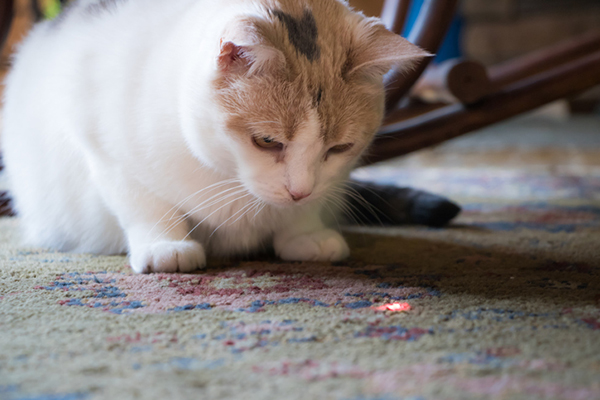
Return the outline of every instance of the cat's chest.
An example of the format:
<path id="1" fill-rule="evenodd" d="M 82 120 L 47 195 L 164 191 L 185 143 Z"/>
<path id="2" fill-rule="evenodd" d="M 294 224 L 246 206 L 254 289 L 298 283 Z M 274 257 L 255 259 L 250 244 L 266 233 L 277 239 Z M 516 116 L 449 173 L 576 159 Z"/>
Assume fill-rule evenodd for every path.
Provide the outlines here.
<path id="1" fill-rule="evenodd" d="M 198 205 L 200 210 L 190 215 L 188 221 L 192 237 L 206 246 L 211 254 L 223 256 L 230 256 L 240 253 L 246 253 L 262 249 L 270 242 L 274 233 L 288 222 L 289 218 L 276 209 L 251 195 L 233 194 L 231 196 L 207 206 Z"/>
<path id="2" fill-rule="evenodd" d="M 269 205 L 252 194 L 245 187 L 242 181 L 236 178 L 229 179 L 210 171 L 186 168 L 182 165 L 172 166 L 173 172 L 163 174 L 159 185 L 155 180 L 155 193 L 172 205 L 166 217 L 168 225 L 185 224 L 190 237 L 205 245 L 211 252 L 226 256 L 256 250 L 271 239 L 274 233 L 286 225 L 295 214 L 292 210 L 283 210 Z M 176 177 L 168 180 L 167 176 Z"/>

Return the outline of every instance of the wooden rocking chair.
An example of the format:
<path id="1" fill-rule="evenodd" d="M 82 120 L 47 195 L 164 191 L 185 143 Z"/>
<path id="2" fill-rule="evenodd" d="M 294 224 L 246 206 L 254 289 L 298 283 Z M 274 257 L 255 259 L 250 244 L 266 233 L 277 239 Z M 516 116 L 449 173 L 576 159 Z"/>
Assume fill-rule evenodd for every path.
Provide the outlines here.
<path id="1" fill-rule="evenodd" d="M 363 163 L 367 165 L 383 161 L 425 148 L 529 111 L 559 99 L 573 96 L 600 84 L 600 32 L 593 32 L 586 35 L 490 68 L 473 61 L 452 61 L 434 69 L 428 67 L 431 59 L 424 60 L 415 70 L 408 74 L 391 73 L 387 77 L 387 117 Z M 407 35 L 408 40 L 432 53 L 436 53 L 444 39 L 457 10 L 458 0 L 426 0 L 414 25 Z M 423 76 L 422 81 L 426 81 L 439 91 L 450 95 L 456 101 L 446 104 L 440 103 L 428 105 L 416 104 L 405 101 L 415 84 Z M 399 35 L 403 31 L 411 0 L 385 0 L 382 18 L 388 28 Z M 4 44 L 12 21 L 14 5 L 12 0 L 3 0 L 0 4 L 0 49 Z M 8 195 L 0 195 L 0 214 L 9 214 Z"/>
<path id="2" fill-rule="evenodd" d="M 370 164 L 393 158 L 431 146 L 529 111 L 559 99 L 574 96 L 600 84 L 600 31 L 595 31 L 576 39 L 570 40 L 499 65 L 489 68 L 475 62 L 453 62 L 438 68 L 431 74 L 425 72 L 431 59 L 424 60 L 415 71 L 407 75 L 392 74 L 386 83 L 388 95 L 387 104 L 388 115 L 364 163 Z M 426 0 L 414 25 L 407 36 L 408 40 L 434 54 L 438 51 L 454 17 L 459 0 Z M 417 81 L 423 74 L 425 79 L 441 91 L 448 92 L 458 101 L 452 104 L 424 106 L 402 106 L 405 99 Z M 402 32 L 411 0 L 385 0 L 382 17 L 387 27 L 396 33 Z"/>

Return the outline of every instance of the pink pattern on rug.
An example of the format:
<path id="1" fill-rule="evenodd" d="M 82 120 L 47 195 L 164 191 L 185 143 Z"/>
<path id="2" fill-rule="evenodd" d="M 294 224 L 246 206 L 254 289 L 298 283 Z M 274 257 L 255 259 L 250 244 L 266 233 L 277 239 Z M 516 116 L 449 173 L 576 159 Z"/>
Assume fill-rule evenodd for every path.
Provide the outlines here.
<path id="1" fill-rule="evenodd" d="M 253 366 L 253 372 L 275 376 L 286 376 L 297 377 L 309 381 L 318 381 L 341 378 L 364 379 L 366 392 L 377 394 L 385 394 L 400 393 L 404 396 L 420 394 L 425 384 L 441 380 L 448 376 L 454 376 L 451 368 L 434 364 L 419 364 L 404 368 L 385 371 L 368 371 L 356 365 L 333 362 L 326 362 L 314 360 L 282 360 L 282 361 Z"/>
<path id="2" fill-rule="evenodd" d="M 545 398 L 560 398 L 570 400 L 587 400 L 600 398 L 600 389 L 588 388 L 576 388 L 564 386 L 553 382 L 542 382 L 518 376 L 502 376 L 500 377 L 488 377 L 472 379 L 465 379 L 455 382 L 455 386 L 474 394 L 492 396 L 500 398 L 507 398 L 512 394 L 527 394 L 533 396 Z"/>
<path id="3" fill-rule="evenodd" d="M 7 297 L 12 296 L 16 296 L 21 294 L 23 292 L 10 292 L 12 293 L 8 293 L 4 295 L 0 296 L 0 300 L 2 300 Z"/>
<path id="4" fill-rule="evenodd" d="M 430 288 L 399 286 L 395 287 L 371 276 L 383 276 L 391 270 L 386 266 L 368 266 L 357 270 L 348 266 L 336 266 L 321 263 L 285 264 L 270 264 L 254 262 L 227 269 L 187 275 L 169 274 L 136 275 L 112 273 L 64 274 L 51 284 L 38 289 L 89 292 L 89 296 L 75 299 L 71 298 L 60 301 L 61 305 L 93 307 L 116 313 L 160 313 L 168 311 L 184 311 L 194 309 L 218 309 L 234 311 L 260 312 L 267 306 L 290 304 L 304 304 L 308 306 L 337 307 L 352 309 L 375 308 L 393 302 L 441 295 L 438 291 Z M 409 310 L 411 306 L 404 302 L 403 310 Z"/>
<path id="5" fill-rule="evenodd" d="M 130 335 L 126 334 L 124 335 L 107 337 L 106 340 L 111 343 L 118 343 L 137 344 L 144 345 L 157 344 L 176 343 L 178 342 L 178 338 L 176 333 L 171 333 L 159 332 L 152 334 L 143 334 L 139 332 L 134 333 L 136 334 Z"/>
<path id="6" fill-rule="evenodd" d="M 512 375 L 475 378 L 457 376 L 455 368 L 446 365 L 434 364 L 417 364 L 390 370 L 369 371 L 355 365 L 332 362 L 325 362 L 314 360 L 284 360 L 253 366 L 253 372 L 275 376 L 287 376 L 296 377 L 309 381 L 317 381 L 340 378 L 365 379 L 367 392 L 378 394 L 388 394 L 419 395 L 424 387 L 433 383 L 452 386 L 461 391 L 477 395 L 495 396 L 494 398 L 508 398 L 512 394 L 520 393 L 543 398 L 560 398 L 570 400 L 588 400 L 600 397 L 600 388 L 574 388 L 551 382 L 542 382 L 525 377 Z M 523 364 L 523 371 L 539 369 L 539 365 Z M 537 360 L 542 364 L 553 364 L 542 360 Z"/>
<path id="7" fill-rule="evenodd" d="M 368 377 L 370 373 L 356 366 L 349 365 L 335 362 L 323 362 L 312 360 L 304 360 L 300 361 L 292 360 L 286 360 L 279 362 L 268 363 L 258 366 L 253 366 L 253 372 L 258 373 L 265 373 L 272 376 L 295 376 L 308 381 L 318 381 L 342 377 L 350 377 L 358 379 L 362 379 Z"/>
<path id="8" fill-rule="evenodd" d="M 585 318 L 581 320 L 588 325 L 592 330 L 600 330 L 600 319 L 598 319 L 590 317 L 591 318 Z"/>

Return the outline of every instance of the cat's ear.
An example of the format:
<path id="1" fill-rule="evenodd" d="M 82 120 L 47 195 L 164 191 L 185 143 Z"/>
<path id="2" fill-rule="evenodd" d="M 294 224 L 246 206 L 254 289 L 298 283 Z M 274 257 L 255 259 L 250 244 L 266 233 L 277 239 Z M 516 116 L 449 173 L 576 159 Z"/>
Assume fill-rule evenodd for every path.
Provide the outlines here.
<path id="1" fill-rule="evenodd" d="M 220 46 L 220 53 L 217 60 L 217 65 L 218 69 L 222 74 L 229 75 L 245 75 L 249 76 L 266 73 L 274 73 L 282 69 L 285 65 L 285 57 L 281 51 L 267 45 L 262 44 L 250 45 L 239 45 L 233 42 L 222 39 Z"/>
<path id="2" fill-rule="evenodd" d="M 393 68 L 400 71 L 407 71 L 416 66 L 423 58 L 432 56 L 431 54 L 406 40 L 402 37 L 386 29 L 378 20 L 372 19 L 367 19 L 356 38 L 356 47 L 352 50 L 347 71 L 347 76 L 355 76 L 358 74 L 369 77 L 379 78 L 388 72 Z"/>

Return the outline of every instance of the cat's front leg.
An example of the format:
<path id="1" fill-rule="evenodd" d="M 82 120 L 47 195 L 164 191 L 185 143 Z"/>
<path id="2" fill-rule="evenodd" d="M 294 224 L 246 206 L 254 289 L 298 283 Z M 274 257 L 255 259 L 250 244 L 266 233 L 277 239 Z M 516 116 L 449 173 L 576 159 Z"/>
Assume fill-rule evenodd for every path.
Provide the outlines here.
<path id="1" fill-rule="evenodd" d="M 188 239 L 189 225 L 186 218 L 158 199 L 149 202 L 147 197 L 145 204 L 139 206 L 145 209 L 147 220 L 139 220 L 129 225 L 126 231 L 129 243 L 129 252 L 131 268 L 137 273 L 161 273 L 192 272 L 206 266 L 206 258 L 203 246 L 198 242 Z"/>
<path id="2" fill-rule="evenodd" d="M 282 259 L 288 261 L 339 261 L 347 258 L 350 254 L 350 250 L 345 240 L 339 232 L 328 228 L 324 225 L 317 212 L 313 212 L 301 216 L 283 228 L 281 231 L 275 232 L 274 239 L 274 247 L 277 255 Z"/>
<path id="3" fill-rule="evenodd" d="M 102 190 L 103 196 L 109 207 L 118 218 L 120 224 L 126 234 L 128 242 L 130 264 L 135 273 L 145 273 L 160 272 L 164 273 L 191 272 L 206 266 L 206 258 L 204 248 L 201 243 L 188 239 L 189 224 L 185 216 L 180 213 L 176 207 L 161 199 L 132 178 L 128 178 L 121 174 L 110 174 L 104 173 L 95 175 L 95 180 Z"/>
<path id="4" fill-rule="evenodd" d="M 199 243 L 192 240 L 185 240 L 174 237 L 165 237 L 158 240 L 148 241 L 132 239 L 135 235 L 128 233 L 130 248 L 130 264 L 133 270 L 137 273 L 151 273 L 156 272 L 161 273 L 192 272 L 198 270 L 206 265 L 206 258 L 203 246 Z"/>

